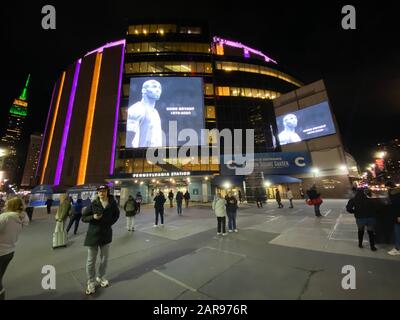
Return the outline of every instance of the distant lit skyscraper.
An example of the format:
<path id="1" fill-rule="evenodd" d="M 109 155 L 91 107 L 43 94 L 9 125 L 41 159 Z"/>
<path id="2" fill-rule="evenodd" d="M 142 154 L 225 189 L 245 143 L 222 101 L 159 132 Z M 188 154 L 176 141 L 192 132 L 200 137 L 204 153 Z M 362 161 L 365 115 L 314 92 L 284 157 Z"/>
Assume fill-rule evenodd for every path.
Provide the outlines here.
<path id="1" fill-rule="evenodd" d="M 3 164 L 3 170 L 7 178 L 12 182 L 17 182 L 14 180 L 18 177 L 18 173 L 21 168 L 21 156 L 18 152 L 18 148 L 22 142 L 24 126 L 28 112 L 27 92 L 30 79 L 30 75 L 29 74 L 22 92 L 19 98 L 15 99 L 9 111 L 8 120 L 5 132 L 1 140 L 2 146 L 8 149 L 8 155 Z"/>
<path id="2" fill-rule="evenodd" d="M 30 135 L 30 142 L 24 170 L 22 179 L 21 186 L 33 186 L 37 184 L 35 180 L 35 175 L 37 167 L 43 135 L 38 133 Z"/>

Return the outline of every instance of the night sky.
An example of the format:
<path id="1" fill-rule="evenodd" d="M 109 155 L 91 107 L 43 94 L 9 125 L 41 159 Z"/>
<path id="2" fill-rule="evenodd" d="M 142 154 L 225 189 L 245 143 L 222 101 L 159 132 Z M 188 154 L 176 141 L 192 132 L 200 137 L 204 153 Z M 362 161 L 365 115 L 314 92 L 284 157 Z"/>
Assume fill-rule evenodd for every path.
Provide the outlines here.
<path id="1" fill-rule="evenodd" d="M 2 84 L 0 92 L 0 133 L 3 133 L 8 111 L 13 99 L 19 95 L 28 73 L 31 73 L 29 122 L 27 132 L 43 132 L 54 83 L 62 70 L 83 54 L 107 42 L 124 38 L 126 18 L 133 19 L 192 19 L 209 21 L 212 34 L 239 41 L 262 51 L 276 60 L 291 74 L 307 84 L 323 78 L 326 82 L 330 99 L 338 121 L 344 143 L 362 166 L 370 161 L 375 143 L 400 136 L 400 43 L 399 39 L 400 23 L 394 1 L 369 2 L 315 1 L 300 2 L 288 1 L 230 2 L 168 1 L 146 1 L 145 5 L 137 1 L 83 1 L 17 1 L 7 4 L 2 3 L 1 16 Z M 57 30 L 43 30 L 41 26 L 41 7 L 46 4 L 55 5 L 57 12 Z M 342 30 L 341 25 L 341 8 L 346 4 L 355 5 L 357 12 L 357 30 Z"/>

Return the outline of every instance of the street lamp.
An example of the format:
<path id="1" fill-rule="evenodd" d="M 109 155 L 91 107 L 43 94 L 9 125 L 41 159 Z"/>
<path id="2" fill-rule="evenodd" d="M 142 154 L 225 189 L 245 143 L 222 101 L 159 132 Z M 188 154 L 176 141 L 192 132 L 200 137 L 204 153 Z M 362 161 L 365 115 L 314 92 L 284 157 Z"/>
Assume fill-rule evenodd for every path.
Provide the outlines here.
<path id="1" fill-rule="evenodd" d="M 267 180 L 267 181 L 264 182 L 264 186 L 268 188 L 271 186 L 271 182 Z"/>

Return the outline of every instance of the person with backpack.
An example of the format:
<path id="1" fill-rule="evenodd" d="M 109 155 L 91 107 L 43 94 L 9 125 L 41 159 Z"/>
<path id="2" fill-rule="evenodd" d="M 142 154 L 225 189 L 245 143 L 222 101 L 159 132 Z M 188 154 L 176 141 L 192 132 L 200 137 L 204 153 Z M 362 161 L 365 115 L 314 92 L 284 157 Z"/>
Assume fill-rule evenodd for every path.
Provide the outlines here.
<path id="1" fill-rule="evenodd" d="M 363 248 L 363 239 L 366 226 L 367 232 L 369 237 L 370 247 L 372 251 L 376 251 L 377 249 L 375 246 L 375 235 L 376 217 L 377 211 L 376 206 L 371 199 L 371 194 L 370 190 L 366 189 L 360 189 L 356 191 L 356 192 L 354 197 L 349 200 L 346 206 L 346 211 L 354 214 L 358 230 L 358 244 L 359 248 Z"/>
<path id="2" fill-rule="evenodd" d="M 79 225 L 79 223 L 82 217 L 82 212 L 83 206 L 82 199 L 78 198 L 80 199 L 77 199 L 76 203 L 72 203 L 70 219 L 67 229 L 66 228 L 67 234 L 72 226 L 72 225 L 75 221 L 74 232 L 74 236 L 75 234 L 76 236 Z"/>
<path id="3" fill-rule="evenodd" d="M 136 202 L 132 196 L 130 194 L 128 198 L 128 199 L 125 203 L 124 208 L 126 215 L 127 230 L 130 231 L 134 231 L 134 225 L 135 221 L 134 218 L 137 212 L 137 209 Z"/>

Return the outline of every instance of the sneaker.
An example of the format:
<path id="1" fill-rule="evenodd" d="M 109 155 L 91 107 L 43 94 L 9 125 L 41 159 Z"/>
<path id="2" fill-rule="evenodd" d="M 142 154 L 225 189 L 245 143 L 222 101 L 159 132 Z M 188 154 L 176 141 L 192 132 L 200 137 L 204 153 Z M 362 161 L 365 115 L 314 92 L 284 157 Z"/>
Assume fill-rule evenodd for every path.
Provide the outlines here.
<path id="1" fill-rule="evenodd" d="M 88 282 L 86 290 L 86 294 L 89 295 L 95 293 L 96 287 L 96 283 L 94 282 Z"/>
<path id="2" fill-rule="evenodd" d="M 228 233 L 223 233 L 222 236 L 226 236 L 227 234 Z"/>
<path id="3" fill-rule="evenodd" d="M 157 227 L 159 226 L 155 224 L 154 226 L 153 224 L 153 227 Z"/>
<path id="4" fill-rule="evenodd" d="M 238 231 L 238 229 L 236 229 L 233 231 L 237 233 Z"/>
<path id="5" fill-rule="evenodd" d="M 104 288 L 105 287 L 109 286 L 109 281 L 107 280 L 103 277 L 99 278 L 101 277 L 97 277 L 96 280 L 100 285 L 100 286 Z"/>
<path id="6" fill-rule="evenodd" d="M 232 230 L 228 230 L 229 234 L 230 233 L 234 232 Z"/>
<path id="7" fill-rule="evenodd" d="M 371 249 L 373 251 L 377 251 L 377 248 L 374 246 L 372 246 Z"/>
<path id="8" fill-rule="evenodd" d="M 393 256 L 398 255 L 400 255 L 400 250 L 398 250 L 395 248 L 394 248 L 388 252 L 388 254 Z"/>
<path id="9" fill-rule="evenodd" d="M 221 233 L 217 233 L 217 236 L 221 235 Z"/>

